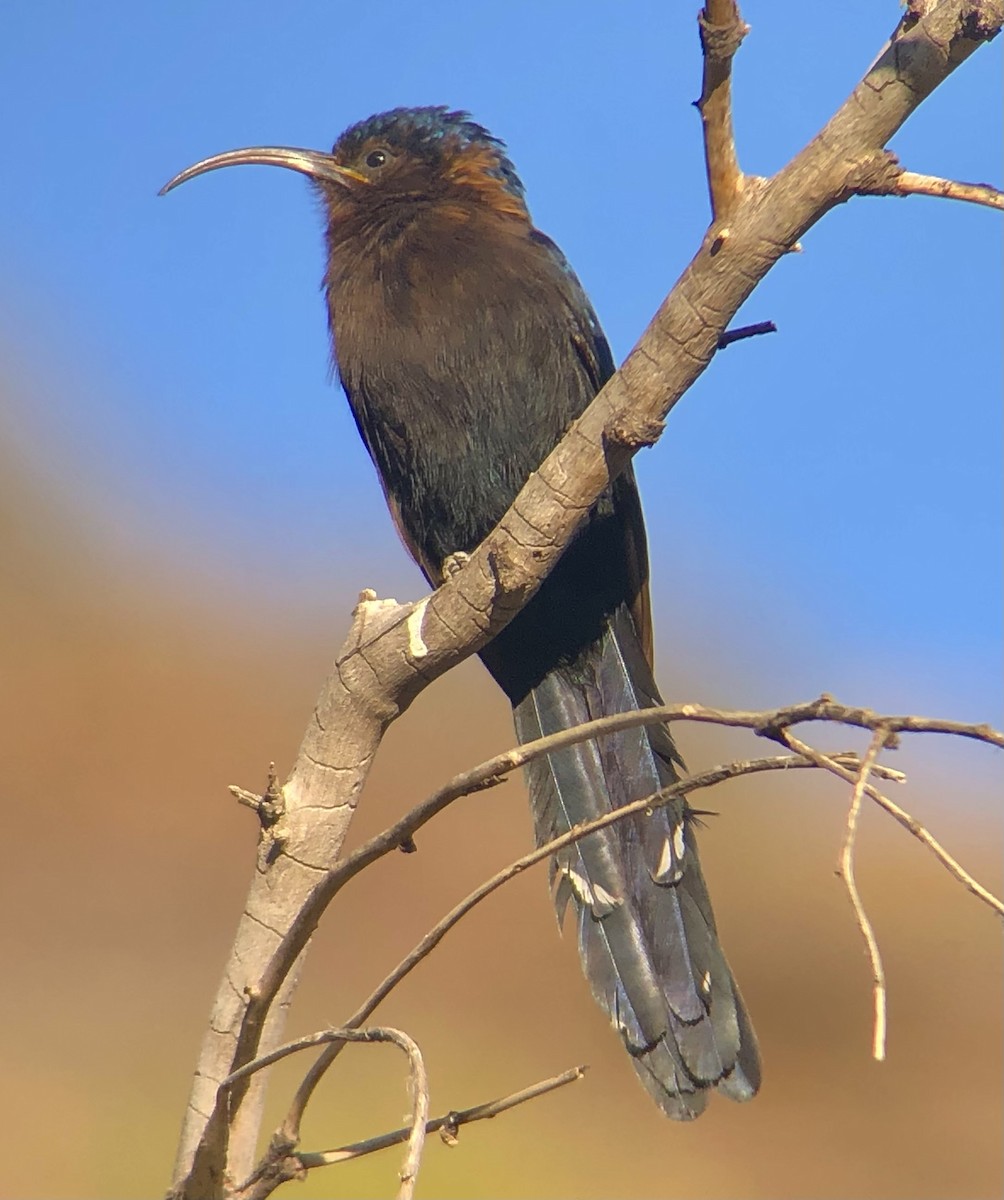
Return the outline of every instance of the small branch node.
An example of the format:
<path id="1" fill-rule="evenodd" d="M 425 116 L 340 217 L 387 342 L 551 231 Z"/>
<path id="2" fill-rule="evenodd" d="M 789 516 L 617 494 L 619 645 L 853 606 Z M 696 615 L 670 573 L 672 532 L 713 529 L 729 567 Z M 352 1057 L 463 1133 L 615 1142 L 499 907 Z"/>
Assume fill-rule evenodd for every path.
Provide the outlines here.
<path id="1" fill-rule="evenodd" d="M 241 804 L 252 809 L 257 813 L 260 809 L 262 798 L 258 794 L 251 792 L 236 785 L 229 785 L 228 790 L 238 801 Z"/>
<path id="2" fill-rule="evenodd" d="M 526 586 L 525 575 L 519 562 L 515 559 L 506 546 L 493 545 L 488 552 L 488 565 L 496 586 L 496 598 L 516 596 L 524 591 Z"/>
<path id="3" fill-rule="evenodd" d="M 411 606 L 402 604 L 394 598 L 381 599 L 373 589 L 366 588 L 361 591 L 357 602 L 352 611 L 353 622 L 349 640 L 357 646 L 365 640 L 371 642 L 397 622 L 399 618 L 405 615 Z"/>
<path id="4" fill-rule="evenodd" d="M 282 826 L 277 825 L 270 830 L 266 830 L 259 846 L 258 864 L 261 870 L 271 866 L 282 853 L 289 842 L 289 834 L 283 830 Z"/>
<path id="5" fill-rule="evenodd" d="M 724 23 L 719 24 L 722 6 L 709 3 L 698 14 L 699 31 L 702 49 L 707 59 L 716 63 L 730 62 L 739 49 L 744 39 L 750 32 L 750 26 L 743 22 L 735 5 L 731 4 L 724 7 L 733 9 L 731 14 L 727 14 Z"/>
<path id="6" fill-rule="evenodd" d="M 714 232 L 709 249 L 710 256 L 714 257 L 720 252 L 728 240 L 731 236 L 731 229 L 727 225 Z"/>
<path id="7" fill-rule="evenodd" d="M 776 324 L 769 320 L 725 331 L 720 337 L 718 343 L 718 348 L 723 349 L 734 342 L 761 335 L 777 332 Z"/>
<path id="8" fill-rule="evenodd" d="M 274 763 L 270 763 L 265 792 L 260 795 L 235 785 L 230 785 L 227 790 L 241 804 L 251 809 L 257 814 L 263 830 L 268 830 L 274 826 L 285 813 L 285 803 L 282 791 L 278 784 Z"/>
<path id="9" fill-rule="evenodd" d="M 888 150 L 882 149 L 873 151 L 853 165 L 847 173 L 845 184 L 848 195 L 859 194 L 884 195 L 897 194 L 899 181 L 903 172 L 896 155 Z"/>
<path id="10" fill-rule="evenodd" d="M 605 442 L 610 445 L 621 446 L 633 450 L 653 445 L 660 437 L 665 427 L 665 421 L 649 419 L 639 415 L 628 413 L 618 415 L 604 431 Z"/>

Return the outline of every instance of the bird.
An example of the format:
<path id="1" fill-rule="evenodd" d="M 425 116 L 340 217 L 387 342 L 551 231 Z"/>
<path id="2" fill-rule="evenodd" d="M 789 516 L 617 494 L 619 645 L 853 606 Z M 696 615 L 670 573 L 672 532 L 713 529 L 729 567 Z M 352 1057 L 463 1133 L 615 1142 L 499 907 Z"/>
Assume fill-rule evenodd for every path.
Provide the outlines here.
<path id="1" fill-rule="evenodd" d="M 612 353 L 586 293 L 559 247 L 533 224 L 520 178 L 504 143 L 462 110 L 427 105 L 378 113 L 347 128 L 329 152 L 281 146 L 258 146 L 213 155 L 178 173 L 161 192 L 212 170 L 245 163 L 278 166 L 305 174 L 321 200 L 327 255 L 323 280 L 334 366 L 404 545 L 433 588 L 491 532 L 525 483 L 614 372 Z M 700 1116 L 713 1089 L 739 1102 L 750 1099 L 761 1085 L 758 1041 L 721 946 L 696 847 L 697 815 L 682 797 L 624 819 L 561 849 L 550 862 L 550 882 L 560 927 L 573 907 L 580 958 L 593 995 L 618 1033 L 643 1084 L 666 1116 L 683 1121 Z M 521 744 L 605 715 L 662 704 L 654 678 L 646 535 L 635 477 L 630 464 L 603 492 L 561 558 L 523 609 L 479 654 L 511 703 Z M 665 724 L 613 733 L 553 752 L 525 769 L 538 846 L 580 824 L 677 783 L 684 765 Z"/>

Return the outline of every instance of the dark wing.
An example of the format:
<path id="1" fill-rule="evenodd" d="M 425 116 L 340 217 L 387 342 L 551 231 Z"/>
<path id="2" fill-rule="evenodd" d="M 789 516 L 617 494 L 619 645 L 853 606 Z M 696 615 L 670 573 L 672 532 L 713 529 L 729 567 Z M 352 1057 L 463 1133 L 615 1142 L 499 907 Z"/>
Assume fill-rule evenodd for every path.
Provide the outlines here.
<path id="1" fill-rule="evenodd" d="M 613 484 L 614 509 L 621 521 L 626 568 L 630 591 L 628 602 L 639 640 L 651 668 L 653 664 L 653 632 L 649 585 L 649 571 L 645 525 L 633 469 L 629 465 Z M 552 240 L 540 231 L 533 230 L 530 239 L 545 250 L 560 270 L 567 293 L 572 339 L 577 355 L 597 393 L 616 370 L 609 345 L 586 293 L 564 254 Z"/>

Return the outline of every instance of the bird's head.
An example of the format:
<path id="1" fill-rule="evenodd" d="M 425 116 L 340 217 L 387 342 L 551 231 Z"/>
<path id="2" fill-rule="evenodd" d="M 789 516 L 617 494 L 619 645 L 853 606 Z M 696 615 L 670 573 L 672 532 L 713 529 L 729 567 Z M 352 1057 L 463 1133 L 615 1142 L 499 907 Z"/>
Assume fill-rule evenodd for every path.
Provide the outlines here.
<path id="1" fill-rule="evenodd" d="M 230 151 L 204 159 L 179 173 L 162 190 L 161 195 L 197 175 L 223 167 L 244 164 L 276 165 L 306 174 L 322 192 L 333 221 L 350 217 L 353 212 L 383 208 L 396 202 L 435 201 L 481 205 L 499 215 L 529 221 L 522 185 L 501 141 L 463 112 L 440 107 L 398 108 L 354 124 L 341 135 L 330 153 L 298 148 L 262 146 Z"/>

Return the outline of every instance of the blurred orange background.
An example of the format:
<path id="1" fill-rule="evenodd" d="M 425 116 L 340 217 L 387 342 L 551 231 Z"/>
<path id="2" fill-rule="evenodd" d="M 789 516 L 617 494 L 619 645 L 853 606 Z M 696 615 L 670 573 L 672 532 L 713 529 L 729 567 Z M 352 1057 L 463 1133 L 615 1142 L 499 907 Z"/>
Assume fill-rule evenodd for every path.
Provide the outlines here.
<path id="1" fill-rule="evenodd" d="M 269 761 L 288 767 L 327 665 L 344 636 L 355 591 L 374 580 L 347 572 L 326 621 L 282 625 L 271 602 L 115 544 L 104 515 L 72 494 L 73 481 L 40 474 L 9 451 L 0 468 L 3 785 L 7 811 L 2 923 L 0 1193 L 5 1197 L 135 1197 L 164 1191 L 199 1040 L 254 860 L 255 819 L 227 796 L 227 783 L 261 788 Z M 379 1020 L 408 1030 L 425 1050 L 437 1114 L 499 1096 L 583 1061 L 592 1067 L 583 1081 L 494 1121 L 463 1129 L 456 1149 L 431 1138 L 418 1188 L 425 1196 L 982 1197 L 1001 1193 L 1001 950 L 999 922 L 896 825 L 872 810 L 864 816 L 857 874 L 885 956 L 889 987 L 889 1061 L 872 1063 L 870 972 L 845 894 L 833 874 L 849 796 L 837 783 L 800 774 L 727 787 L 700 802 L 720 812 L 702 836 L 702 851 L 724 941 L 759 1031 L 765 1065 L 763 1093 L 747 1107 L 719 1101 L 693 1126 L 664 1121 L 644 1093 L 581 979 L 572 936 L 558 939 L 542 867 L 509 885 L 476 910 L 382 1007 Z M 290 1037 L 339 1022 L 451 904 L 531 844 L 521 784 L 517 781 L 461 802 L 420 836 L 418 854 L 388 857 L 347 888 L 317 935 L 288 1029 Z M 352 838 L 374 832 L 453 774 L 512 743 L 509 712 L 478 663 L 469 663 L 429 689 L 387 736 Z M 990 755 L 983 747 L 913 742 L 895 757 L 913 782 L 896 793 L 992 889 L 1001 887 L 1000 823 L 991 819 Z M 307 1148 L 328 1148 L 400 1125 L 407 1106 L 402 1063 L 392 1050 L 351 1047 L 316 1098 L 304 1134 Z M 743 703 L 751 684 L 716 659 L 684 609 L 664 616 L 660 644 L 666 698 Z M 291 1195 L 393 1195 L 398 1150 L 318 1173 Z M 742 735 L 685 727 L 678 736 L 692 768 L 766 751 Z M 303 1063 L 289 1062 L 273 1076 L 269 1116 L 273 1125 Z"/>

